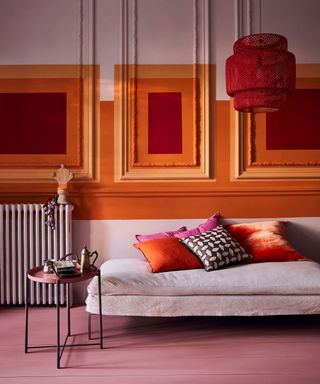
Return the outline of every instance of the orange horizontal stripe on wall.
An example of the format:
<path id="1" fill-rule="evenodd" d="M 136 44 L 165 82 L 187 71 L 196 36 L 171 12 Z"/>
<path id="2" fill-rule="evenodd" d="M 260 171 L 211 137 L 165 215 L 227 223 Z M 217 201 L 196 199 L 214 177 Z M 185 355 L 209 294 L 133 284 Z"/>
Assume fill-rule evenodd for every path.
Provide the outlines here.
<path id="1" fill-rule="evenodd" d="M 214 138 L 216 179 L 209 182 L 196 182 L 192 183 L 176 182 L 127 183 L 123 184 L 114 182 L 114 161 L 113 102 L 100 102 L 100 136 L 101 140 L 100 155 L 100 183 L 71 182 L 70 197 L 75 206 L 75 218 L 90 220 L 117 219 L 133 219 L 200 218 L 208 217 L 211 213 L 219 210 L 224 217 L 284 217 L 307 216 L 320 216 L 320 182 L 316 180 L 251 180 L 230 181 L 230 118 L 228 101 L 216 101 L 213 106 L 215 134 Z M 39 185 L 19 184 L 0 183 L 0 202 L 43 202 L 56 191 L 57 183 L 50 182 Z"/>
<path id="2" fill-rule="evenodd" d="M 73 198 L 72 200 L 75 205 L 74 218 L 80 220 L 114 220 L 137 219 L 164 219 L 187 218 L 205 218 L 211 216 L 214 212 L 219 211 L 223 217 L 253 218 L 288 217 L 309 217 L 320 216 L 319 195 L 313 196 L 308 196 L 307 201 L 305 196 L 258 196 L 254 197 L 250 196 L 240 196 L 228 197 L 133 197 L 109 197 Z"/>

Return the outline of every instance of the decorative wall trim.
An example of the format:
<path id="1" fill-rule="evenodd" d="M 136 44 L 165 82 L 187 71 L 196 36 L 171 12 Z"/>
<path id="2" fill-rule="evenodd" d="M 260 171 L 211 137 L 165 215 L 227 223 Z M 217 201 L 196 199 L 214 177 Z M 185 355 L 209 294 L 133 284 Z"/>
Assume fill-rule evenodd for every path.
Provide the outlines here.
<path id="1" fill-rule="evenodd" d="M 193 142 L 194 146 L 193 153 L 193 158 L 186 161 L 181 161 L 177 159 L 169 160 L 150 159 L 141 162 L 138 155 L 140 130 L 138 123 L 139 79 L 151 78 L 150 74 L 152 65 L 146 70 L 147 65 L 138 64 L 139 57 L 138 52 L 139 44 L 137 31 L 139 22 L 137 9 L 138 1 L 121 0 L 121 22 L 120 26 L 121 48 L 121 64 L 116 66 L 115 93 L 115 177 L 116 181 L 181 179 L 186 180 L 202 179 L 206 180 L 210 178 L 211 174 L 209 167 L 209 85 L 209 66 L 201 63 L 209 63 L 209 0 L 193 0 L 192 4 L 193 20 L 193 31 L 192 54 L 194 64 L 190 65 L 191 69 L 179 73 L 179 67 L 187 67 L 187 65 L 162 65 L 163 74 L 160 69 L 161 65 L 154 65 L 154 79 L 186 78 L 193 79 L 193 117 L 194 121 Z"/>
<path id="2" fill-rule="evenodd" d="M 295 160 L 285 160 L 285 151 L 281 151 L 284 158 L 283 160 L 259 160 L 260 155 L 257 145 L 257 139 L 261 134 L 261 124 L 265 119 L 265 115 L 242 114 L 234 110 L 232 101 L 230 104 L 231 118 L 231 178 L 237 179 L 320 179 L 320 168 L 319 153 L 315 156 L 315 151 L 301 150 L 295 150 Z M 320 83 L 320 65 L 310 64 L 297 64 L 297 88 L 318 88 Z M 273 153 L 270 149 L 269 154 Z"/>
<path id="3" fill-rule="evenodd" d="M 227 190 L 220 188 L 214 191 L 150 191 L 146 192 L 136 191 L 90 191 L 90 196 L 93 198 L 102 198 L 125 197 L 136 197 L 140 198 L 149 197 L 169 197 L 196 197 L 250 197 L 293 196 L 320 196 L 319 188 L 314 187 L 312 188 L 300 188 L 298 187 L 294 189 L 286 188 L 271 190 L 237 188 L 232 190 Z M 34 200 L 44 201 L 48 196 L 48 192 L 2 192 L 0 195 L 0 201 L 11 201 L 25 199 L 25 201 Z M 74 198 L 83 198 L 83 192 L 72 191 L 68 193 L 71 201 Z"/>
<path id="4" fill-rule="evenodd" d="M 95 1 L 85 0 L 79 0 L 78 5 L 79 28 L 78 33 L 78 58 L 79 64 L 67 65 L 0 65 L 0 79 L 6 80 L 0 84 L 0 91 L 15 92 L 62 92 L 67 93 L 67 155 L 0 155 L 1 162 L 0 177 L 1 182 L 18 183 L 28 183 L 52 181 L 52 174 L 63 162 L 74 172 L 76 181 L 98 181 L 99 175 L 99 134 L 96 126 L 99 119 L 99 67 L 93 64 L 95 60 L 95 37 L 94 33 L 95 25 Z"/>
<path id="5" fill-rule="evenodd" d="M 52 181 L 52 173 L 64 162 L 75 174 L 75 180 L 96 180 L 96 165 L 98 160 L 95 150 L 95 125 L 97 108 L 94 104 L 95 84 L 98 68 L 91 65 L 82 65 L 81 88 L 79 82 L 79 65 L 21 65 L 7 66 L 0 66 L 0 78 L 4 80 L 0 85 L 0 92 L 26 93 L 35 92 L 62 92 L 67 94 L 67 154 L 25 154 L 21 155 L 13 154 L 0 154 L 1 167 L 0 172 L 0 181 L 5 182 L 26 183 Z M 80 98 L 87 108 L 81 108 Z"/>
<path id="6" fill-rule="evenodd" d="M 280 166 L 285 167 L 292 166 L 296 167 L 299 166 L 312 167 L 314 166 L 319 167 L 320 165 L 320 160 L 301 161 L 297 160 L 291 161 L 257 161 L 258 154 L 256 145 L 257 129 L 258 129 L 256 121 L 254 114 L 250 116 L 249 131 L 250 148 L 249 153 L 249 166 L 264 167 L 272 167 L 276 166 L 276 167 Z"/>
<path id="7" fill-rule="evenodd" d="M 242 37 L 244 36 L 252 33 L 252 5 L 251 0 L 234 0 L 234 15 L 235 25 L 234 29 L 235 33 L 235 40 L 237 40 Z"/>

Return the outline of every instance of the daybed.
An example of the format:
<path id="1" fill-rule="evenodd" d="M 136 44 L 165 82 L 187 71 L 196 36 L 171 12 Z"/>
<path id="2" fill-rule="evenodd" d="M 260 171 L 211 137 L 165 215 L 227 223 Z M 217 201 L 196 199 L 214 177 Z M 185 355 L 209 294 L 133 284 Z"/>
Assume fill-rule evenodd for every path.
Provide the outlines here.
<path id="1" fill-rule="evenodd" d="M 243 264 L 238 264 L 210 272 L 200 269 L 193 269 L 152 273 L 149 264 L 139 252 L 131 246 L 135 242 L 134 233 L 141 233 L 138 222 L 128 235 L 127 245 L 129 257 L 122 257 L 112 258 L 104 262 L 101 267 L 102 285 L 102 299 L 103 315 L 153 316 L 238 316 L 309 314 L 320 314 L 320 264 L 310 259 L 295 261 L 267 262 Z M 319 242 L 319 219 L 313 220 L 311 225 L 307 217 L 303 219 L 289 219 L 288 232 L 288 237 L 291 243 L 306 257 L 314 256 L 319 249 L 315 250 Z M 97 281 L 93 280 L 88 287 L 88 296 L 86 302 L 88 313 L 98 314 L 98 296 Z M 151 230 L 162 229 L 164 222 L 160 220 L 158 227 L 153 220 L 151 226 L 143 220 L 143 224 Z"/>

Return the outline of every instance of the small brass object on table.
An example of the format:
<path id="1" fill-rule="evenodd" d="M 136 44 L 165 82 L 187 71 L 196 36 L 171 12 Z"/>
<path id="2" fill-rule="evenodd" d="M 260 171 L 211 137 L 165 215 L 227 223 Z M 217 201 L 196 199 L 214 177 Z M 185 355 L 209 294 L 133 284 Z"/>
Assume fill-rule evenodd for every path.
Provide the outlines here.
<path id="1" fill-rule="evenodd" d="M 90 267 L 93 266 L 98 256 L 97 250 L 91 253 L 90 253 L 86 246 L 87 245 L 85 245 L 81 252 L 80 267 L 80 271 L 81 273 L 90 271 Z M 90 257 L 94 256 L 95 254 L 95 257 L 92 263 L 90 263 Z"/>

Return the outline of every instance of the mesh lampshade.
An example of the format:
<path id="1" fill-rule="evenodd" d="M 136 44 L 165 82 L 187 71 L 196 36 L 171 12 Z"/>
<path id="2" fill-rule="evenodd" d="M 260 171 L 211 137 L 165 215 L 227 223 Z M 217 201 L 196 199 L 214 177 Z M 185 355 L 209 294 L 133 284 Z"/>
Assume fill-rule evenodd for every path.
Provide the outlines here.
<path id="1" fill-rule="evenodd" d="M 234 97 L 234 109 L 244 112 L 267 112 L 276 111 L 285 107 L 287 94 L 292 92 L 295 87 L 295 56 L 291 53 L 287 51 L 287 41 L 285 37 L 274 34 L 265 33 L 261 34 L 249 35 L 241 38 L 234 43 L 234 54 L 226 60 L 226 86 L 228 95 Z"/>

